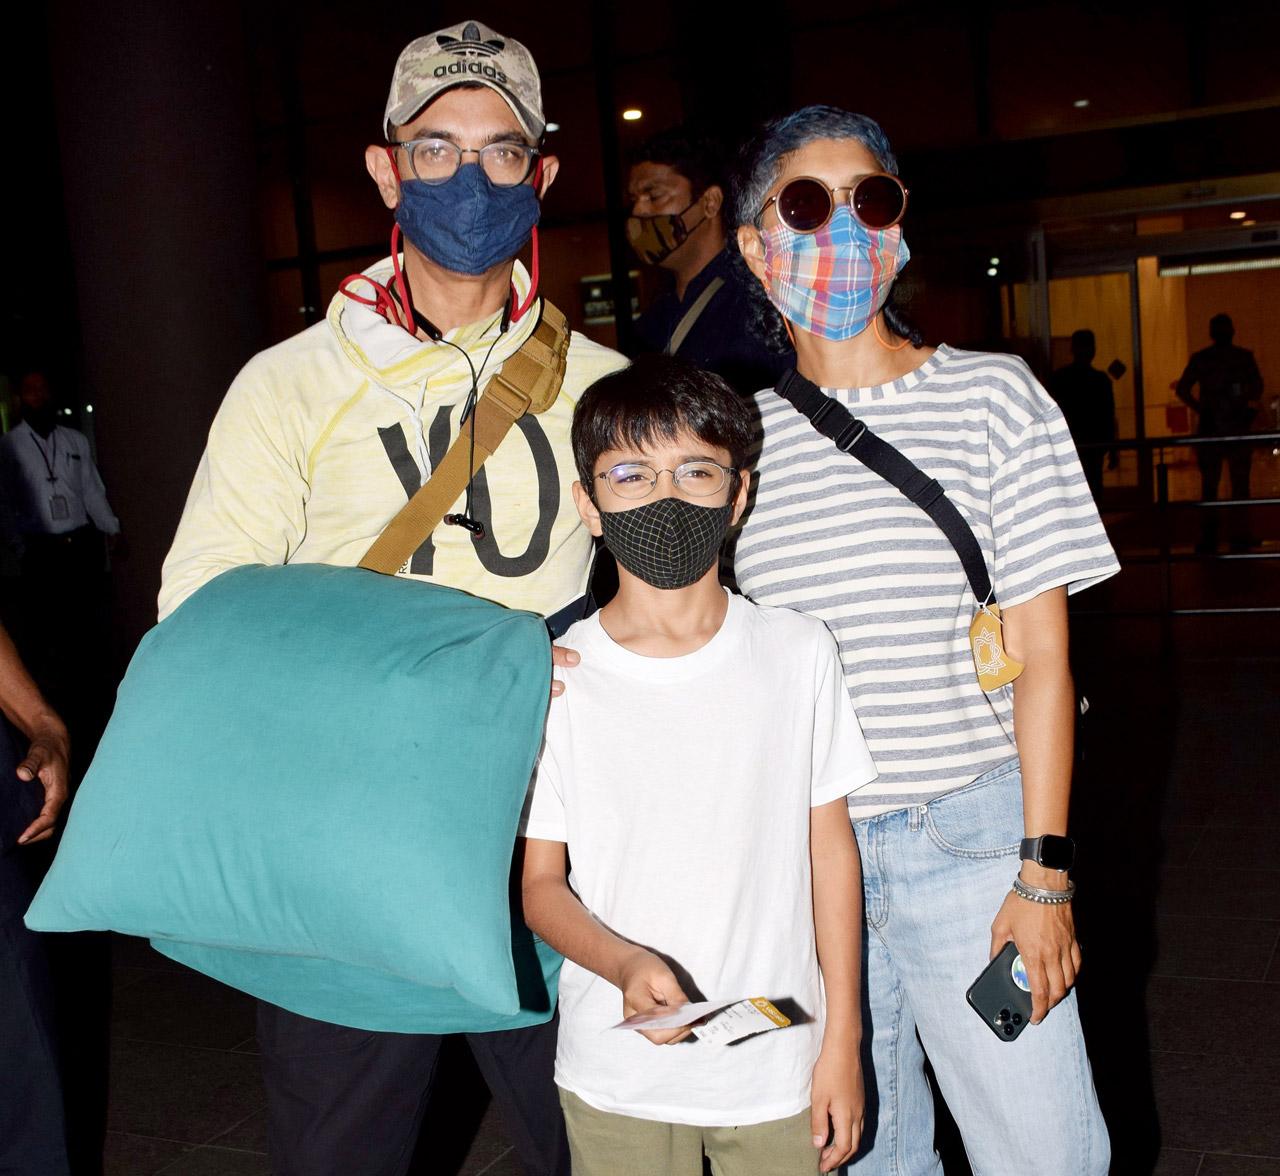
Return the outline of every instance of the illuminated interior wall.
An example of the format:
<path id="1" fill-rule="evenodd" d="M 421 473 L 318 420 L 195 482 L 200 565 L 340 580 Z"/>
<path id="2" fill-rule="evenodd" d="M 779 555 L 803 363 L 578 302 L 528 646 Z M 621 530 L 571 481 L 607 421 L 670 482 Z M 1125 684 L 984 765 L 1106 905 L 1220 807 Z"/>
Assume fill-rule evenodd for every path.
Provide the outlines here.
<path id="1" fill-rule="evenodd" d="M 1186 418 L 1173 391 L 1173 386 L 1181 375 L 1189 355 L 1185 279 L 1176 277 L 1162 278 L 1158 275 L 1158 259 L 1154 257 L 1138 258 L 1137 267 L 1144 373 L 1144 389 L 1147 435 L 1157 436 L 1186 431 Z"/>
<path id="2" fill-rule="evenodd" d="M 614 325 L 587 325 L 583 321 L 580 279 L 589 275 L 610 273 L 611 269 L 606 223 L 602 220 L 566 227 L 546 228 L 539 231 L 541 257 L 540 290 L 566 314 L 571 326 L 606 346 L 615 347 L 617 334 Z"/>
<path id="3" fill-rule="evenodd" d="M 1172 390 L 1185 366 L 1189 353 L 1184 278 L 1160 278 L 1158 271 L 1158 258 L 1141 256 L 1137 262 L 1139 304 L 1144 374 L 1144 398 L 1147 436 L 1158 436 L 1189 432 L 1189 417 Z M 1136 218 L 1136 230 L 1139 236 L 1181 232 L 1184 227 L 1184 219 L 1180 213 Z M 1174 454 L 1170 460 L 1191 460 L 1190 454 Z"/>
<path id="4" fill-rule="evenodd" d="M 1191 351 L 1209 345 L 1208 320 L 1217 313 L 1229 313 L 1235 326 L 1235 344 L 1253 351 L 1263 378 L 1263 412 L 1255 421 L 1254 428 L 1265 431 L 1276 430 L 1276 415 L 1268 406 L 1280 393 L 1280 268 L 1190 277 L 1184 280 L 1189 344 Z"/>
<path id="5" fill-rule="evenodd" d="M 1014 338 L 1028 335 L 1029 317 L 1029 286 L 1025 283 L 1008 283 L 1001 287 L 1002 319 L 1002 330 L 1005 338 Z"/>
<path id="6" fill-rule="evenodd" d="M 1194 414 L 1183 413 L 1173 390 L 1192 352 L 1210 345 L 1207 322 L 1217 312 L 1231 315 L 1236 327 L 1236 344 L 1253 351 L 1264 379 L 1264 409 L 1280 390 L 1280 338 L 1276 310 L 1280 303 L 1280 270 L 1247 271 L 1191 277 L 1159 277 L 1157 257 L 1147 257 L 1138 262 L 1147 409 L 1147 428 L 1149 435 L 1194 432 Z M 1255 422 L 1255 429 L 1270 429 L 1276 426 L 1270 409 Z"/>

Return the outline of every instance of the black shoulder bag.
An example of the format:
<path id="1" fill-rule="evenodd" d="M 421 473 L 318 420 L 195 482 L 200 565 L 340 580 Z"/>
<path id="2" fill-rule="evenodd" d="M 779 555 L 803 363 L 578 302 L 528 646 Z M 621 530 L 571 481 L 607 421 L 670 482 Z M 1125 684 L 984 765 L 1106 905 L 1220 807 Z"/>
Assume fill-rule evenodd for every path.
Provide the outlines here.
<path id="1" fill-rule="evenodd" d="M 890 484 L 927 513 L 955 549 L 979 607 L 969 632 L 978 680 L 983 689 L 989 691 L 1012 682 L 1024 668 L 1005 653 L 1001 633 L 1000 611 L 981 549 L 969 525 L 947 497 L 944 488 L 888 442 L 879 437 L 836 400 L 824 393 L 812 382 L 793 369 L 783 375 L 774 391 L 808 419 L 816 430 Z"/>

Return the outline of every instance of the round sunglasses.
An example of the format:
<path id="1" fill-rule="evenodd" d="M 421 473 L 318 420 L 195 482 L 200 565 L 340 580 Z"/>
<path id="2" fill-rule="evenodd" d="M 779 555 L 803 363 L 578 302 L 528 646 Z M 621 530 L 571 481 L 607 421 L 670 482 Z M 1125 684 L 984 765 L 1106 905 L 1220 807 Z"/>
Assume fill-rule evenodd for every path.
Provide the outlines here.
<path id="1" fill-rule="evenodd" d="M 837 205 L 837 193 L 846 193 L 845 200 L 854 215 L 865 227 L 876 230 L 888 229 L 900 222 L 906 210 L 908 191 L 897 177 L 886 173 L 874 173 L 860 178 L 851 186 L 830 187 L 820 179 L 804 176 L 791 179 L 773 196 L 766 200 L 759 213 L 760 219 L 771 204 L 776 204 L 777 217 L 781 223 L 795 232 L 814 233 L 828 223 Z"/>

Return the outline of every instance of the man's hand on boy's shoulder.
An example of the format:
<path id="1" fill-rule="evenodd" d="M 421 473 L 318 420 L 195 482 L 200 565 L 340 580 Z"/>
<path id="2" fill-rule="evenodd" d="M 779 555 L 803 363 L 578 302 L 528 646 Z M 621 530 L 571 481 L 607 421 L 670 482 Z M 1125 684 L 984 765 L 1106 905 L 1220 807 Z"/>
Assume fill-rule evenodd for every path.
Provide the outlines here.
<path id="1" fill-rule="evenodd" d="M 624 1018 L 662 1006 L 676 1007 L 689 1002 L 670 967 L 657 955 L 642 948 L 636 948 L 634 952 L 628 955 L 618 969 L 617 984 L 623 995 Z M 672 1044 L 685 1039 L 692 1033 L 692 1026 L 661 1030 L 636 1030 L 657 1045 Z"/>
<path id="2" fill-rule="evenodd" d="M 554 668 L 562 669 L 571 668 L 579 664 L 580 656 L 576 651 L 566 647 L 552 644 L 552 659 Z M 557 697 L 564 692 L 565 683 L 554 678 L 551 685 L 551 697 Z"/>
<path id="3" fill-rule="evenodd" d="M 862 1071 L 857 1045 L 837 1047 L 828 1042 L 824 1044 L 813 1072 L 811 1092 L 811 1124 L 815 1149 L 820 1149 L 819 1170 L 824 1173 L 834 1171 L 847 1162 L 856 1150 L 862 1133 L 865 1099 Z"/>

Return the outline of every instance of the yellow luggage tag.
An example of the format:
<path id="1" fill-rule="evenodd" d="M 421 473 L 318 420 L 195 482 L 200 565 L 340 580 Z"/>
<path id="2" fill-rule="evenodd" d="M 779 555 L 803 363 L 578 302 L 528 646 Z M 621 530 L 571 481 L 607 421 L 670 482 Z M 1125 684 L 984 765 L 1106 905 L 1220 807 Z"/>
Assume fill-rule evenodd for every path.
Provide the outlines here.
<path id="1" fill-rule="evenodd" d="M 1001 614 L 998 604 L 981 603 L 969 630 L 969 634 L 975 667 L 981 689 L 989 692 L 1014 681 L 1025 667 L 1010 657 L 1003 647 Z"/>

